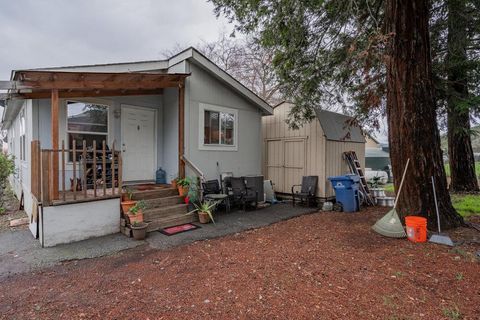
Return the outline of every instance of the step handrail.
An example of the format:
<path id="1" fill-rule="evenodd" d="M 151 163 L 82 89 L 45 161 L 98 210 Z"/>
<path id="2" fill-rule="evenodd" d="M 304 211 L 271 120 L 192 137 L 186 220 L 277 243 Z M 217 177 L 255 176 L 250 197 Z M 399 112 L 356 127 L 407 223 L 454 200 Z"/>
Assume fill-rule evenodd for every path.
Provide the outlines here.
<path id="1" fill-rule="evenodd" d="M 185 164 L 189 166 L 200 178 L 202 181 L 206 181 L 205 175 L 203 173 L 195 164 L 184 155 L 181 156 L 183 157 L 181 157 Z"/>
<path id="2" fill-rule="evenodd" d="M 203 201 L 203 189 L 202 182 L 206 182 L 206 180 L 205 176 L 201 170 L 190 160 L 184 155 L 182 155 L 181 158 L 184 163 L 192 169 L 193 169 L 199 178 L 200 180 L 198 194 L 200 201 Z"/>

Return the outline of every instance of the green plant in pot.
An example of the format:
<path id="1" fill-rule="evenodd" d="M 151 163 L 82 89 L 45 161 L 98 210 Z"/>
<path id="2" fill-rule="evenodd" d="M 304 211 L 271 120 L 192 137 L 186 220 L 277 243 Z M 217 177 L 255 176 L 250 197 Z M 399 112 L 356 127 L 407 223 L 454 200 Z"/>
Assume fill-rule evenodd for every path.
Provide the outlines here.
<path id="1" fill-rule="evenodd" d="M 148 225 L 148 223 L 142 222 L 134 222 L 131 226 L 132 231 L 134 239 L 137 240 L 143 240 L 146 238 L 146 234 Z"/>
<path id="2" fill-rule="evenodd" d="M 179 179 L 178 176 L 178 174 L 174 174 L 176 175 L 172 175 L 171 178 L 171 182 L 172 188 L 177 188 L 177 183 Z"/>
<path id="3" fill-rule="evenodd" d="M 380 183 L 381 177 L 379 176 L 373 176 L 372 179 L 368 181 L 369 187 L 370 185 L 370 190 L 375 198 L 381 197 L 385 197 L 385 189 L 380 187 Z"/>
<path id="4" fill-rule="evenodd" d="M 122 199 L 121 204 L 122 210 L 124 214 L 128 214 L 129 210 L 135 205 L 137 201 L 133 200 L 132 199 L 133 195 L 133 191 L 131 188 L 127 187 L 125 187 L 123 192 L 122 193 Z"/>
<path id="5" fill-rule="evenodd" d="M 212 211 L 218 203 L 209 201 L 204 201 L 199 204 L 199 205 L 195 204 L 196 210 L 198 213 L 200 223 L 205 224 L 210 222 L 210 220 L 215 224 Z"/>
<path id="6" fill-rule="evenodd" d="M 177 182 L 177 187 L 178 191 L 181 196 L 185 196 L 189 193 L 188 192 L 191 182 L 190 178 L 186 177 L 187 178 L 178 179 Z"/>
<path id="7" fill-rule="evenodd" d="M 130 224 L 138 223 L 143 222 L 143 211 L 146 207 L 146 205 L 144 201 L 140 200 L 132 207 L 129 210 L 127 214 Z"/>

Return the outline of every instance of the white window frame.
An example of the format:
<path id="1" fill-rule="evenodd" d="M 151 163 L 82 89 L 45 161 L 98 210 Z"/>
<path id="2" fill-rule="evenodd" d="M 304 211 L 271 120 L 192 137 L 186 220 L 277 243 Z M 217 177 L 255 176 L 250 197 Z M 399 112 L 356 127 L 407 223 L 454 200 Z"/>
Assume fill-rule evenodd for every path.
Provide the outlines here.
<path id="1" fill-rule="evenodd" d="M 105 139 L 107 146 L 109 142 L 110 132 L 110 121 L 111 119 L 110 114 L 111 110 L 111 106 L 105 103 L 101 103 L 84 100 L 67 99 L 64 103 L 65 107 L 65 134 L 66 148 L 69 148 L 69 133 L 90 134 L 101 135 L 105 135 L 106 139 Z M 107 108 L 107 133 L 100 132 L 78 131 L 68 129 L 68 102 L 80 103 L 87 104 L 93 104 L 103 106 Z M 97 149 L 102 147 L 102 141 L 97 141 Z M 67 159 L 68 163 L 73 163 L 68 155 Z"/>
<path id="2" fill-rule="evenodd" d="M 238 111 L 239 110 L 210 104 L 200 103 L 199 106 L 199 150 L 222 151 L 238 151 L 238 124 L 239 120 L 238 115 Z M 217 144 L 204 144 L 204 139 L 205 111 L 212 111 L 222 113 L 229 113 L 234 115 L 234 130 L 233 145 Z M 219 121 L 219 129 L 221 133 L 221 121 Z"/>

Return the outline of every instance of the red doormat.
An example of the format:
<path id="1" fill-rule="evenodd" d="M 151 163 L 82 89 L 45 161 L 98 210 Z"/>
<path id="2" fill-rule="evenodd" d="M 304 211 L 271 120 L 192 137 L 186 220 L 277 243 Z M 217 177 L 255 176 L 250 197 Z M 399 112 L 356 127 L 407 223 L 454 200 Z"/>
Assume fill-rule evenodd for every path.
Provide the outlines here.
<path id="1" fill-rule="evenodd" d="M 168 236 L 174 235 L 180 233 L 193 230 L 200 228 L 199 226 L 193 224 L 187 223 L 189 224 L 184 224 L 176 226 L 166 228 L 162 230 L 159 230 L 159 232 Z"/>

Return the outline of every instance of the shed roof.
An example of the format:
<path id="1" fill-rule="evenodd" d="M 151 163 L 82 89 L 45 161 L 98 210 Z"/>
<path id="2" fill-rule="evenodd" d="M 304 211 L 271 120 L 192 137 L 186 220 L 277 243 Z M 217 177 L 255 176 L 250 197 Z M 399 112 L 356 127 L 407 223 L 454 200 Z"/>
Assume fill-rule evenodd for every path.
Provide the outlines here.
<path id="1" fill-rule="evenodd" d="M 390 157 L 388 152 L 386 152 L 381 148 L 366 148 L 365 151 L 365 157 L 368 158 L 388 158 Z"/>
<path id="2" fill-rule="evenodd" d="M 349 123 L 353 118 L 345 115 L 329 111 L 318 109 L 320 108 L 314 108 L 317 118 L 324 132 L 324 134 L 327 140 L 346 142 L 350 142 L 365 143 L 365 138 L 360 127 Z"/>

